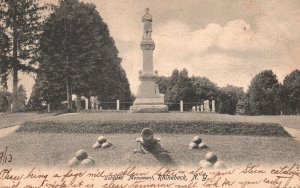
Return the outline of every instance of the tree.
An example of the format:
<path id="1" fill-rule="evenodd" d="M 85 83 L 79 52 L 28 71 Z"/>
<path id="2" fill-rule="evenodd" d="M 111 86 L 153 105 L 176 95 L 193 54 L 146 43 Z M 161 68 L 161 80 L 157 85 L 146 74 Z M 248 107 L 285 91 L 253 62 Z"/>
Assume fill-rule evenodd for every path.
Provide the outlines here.
<path id="1" fill-rule="evenodd" d="M 169 85 L 170 79 L 170 77 L 160 76 L 156 78 L 156 84 L 158 85 L 160 93 L 165 94 L 166 94 L 167 89 Z"/>
<path id="2" fill-rule="evenodd" d="M 236 108 L 236 113 L 242 115 L 248 115 L 250 114 L 249 103 L 249 97 L 248 93 L 245 93 L 238 98 L 238 102 Z"/>
<path id="3" fill-rule="evenodd" d="M 105 108 L 111 108 L 115 109 L 115 104 L 116 100 L 120 100 L 121 104 L 120 108 L 123 109 L 128 109 L 130 105 L 132 105 L 133 100 L 131 94 L 130 87 L 125 71 L 121 66 L 121 59 L 117 58 L 120 60 L 116 62 L 109 60 L 106 61 L 106 64 L 102 73 L 98 78 L 97 91 L 95 94 L 98 98 L 98 100 L 102 101 L 102 107 Z"/>
<path id="4" fill-rule="evenodd" d="M 227 85 L 227 86 L 220 89 L 219 100 L 218 112 L 220 113 L 224 113 L 233 115 L 236 113 L 237 109 L 237 105 L 239 101 L 240 98 L 241 100 L 244 96 L 243 88 L 230 85 Z"/>
<path id="5" fill-rule="evenodd" d="M 12 72 L 13 78 L 13 111 L 16 111 L 16 105 L 18 94 L 17 95 L 18 87 L 18 80 L 19 82 L 18 73 L 19 71 L 26 72 L 26 73 L 33 72 L 35 67 L 36 62 L 38 42 L 42 21 L 40 11 L 45 9 L 35 0 L 2 0 L 0 4 L 0 10 L 1 24 L 3 24 L 5 29 L 5 33 L 8 37 L 8 56 L 5 66 L 1 66 L 1 80 L 5 83 L 10 72 Z"/>
<path id="6" fill-rule="evenodd" d="M 11 93 L 9 92 L 5 89 L 4 88 L 1 92 L 0 90 L 0 112 L 6 112 L 9 108 L 9 106 L 11 102 Z"/>
<path id="7" fill-rule="evenodd" d="M 77 0 L 64 0 L 55 8 L 46 21 L 44 27 L 44 31 L 41 38 L 40 51 L 40 66 L 38 72 L 36 83 L 36 91 L 40 94 L 36 94 L 39 98 L 48 103 L 56 102 L 58 100 L 68 100 L 68 109 L 72 108 L 72 100 L 71 95 L 84 96 L 88 97 L 93 96 L 97 96 L 100 101 L 114 101 L 118 99 L 125 101 L 131 101 L 131 94 L 125 72 L 121 66 L 121 58 L 118 57 L 118 51 L 112 38 L 109 33 L 108 27 L 103 21 L 96 9 L 95 5 L 80 2 Z"/>
<path id="8" fill-rule="evenodd" d="M 38 90 L 37 83 L 33 86 L 32 91 L 32 93 L 29 99 L 26 110 L 29 111 L 42 111 L 44 108 L 43 104 L 43 100 L 39 94 L 39 91 L 36 90 Z"/>
<path id="9" fill-rule="evenodd" d="M 171 76 L 169 80 L 169 84 L 166 91 L 165 96 L 165 102 L 167 103 L 169 110 L 177 110 L 179 109 L 178 102 L 179 104 L 180 99 L 176 98 L 179 96 L 175 96 L 177 92 L 175 87 L 177 82 L 178 82 L 179 75 L 179 71 L 178 69 L 174 69 Z"/>
<path id="10" fill-rule="evenodd" d="M 15 111 L 23 111 L 25 110 L 27 97 L 26 91 L 23 85 L 19 85 L 17 93 L 17 101 L 13 104 L 17 105 L 15 107 Z"/>
<path id="11" fill-rule="evenodd" d="M 9 41 L 8 37 L 5 33 L 3 28 L 1 26 L 0 29 L 0 86 L 2 85 L 7 91 L 7 80 L 9 72 L 8 52 L 9 45 L 8 42 Z"/>
<path id="12" fill-rule="evenodd" d="M 197 101 L 211 100 L 219 98 L 218 97 L 218 91 L 219 89 L 217 85 L 209 80 L 208 78 L 204 77 L 198 77 L 192 76 L 192 78 L 191 78 L 195 92 L 196 97 Z"/>
<path id="13" fill-rule="evenodd" d="M 36 110 L 40 111 L 44 109 L 45 108 L 45 104 L 51 104 L 51 108 L 54 109 L 60 109 L 64 106 L 62 106 L 61 102 L 66 100 L 66 94 L 65 85 L 60 83 L 59 80 L 54 80 L 54 78 L 47 79 L 44 74 L 40 72 L 40 69 L 38 69 L 37 76 L 35 80 L 35 84 L 34 84 L 30 98 L 27 105 L 28 109 L 29 110 L 36 111 Z"/>
<path id="14" fill-rule="evenodd" d="M 279 100 L 277 95 L 279 87 L 279 84 L 276 75 L 270 70 L 266 70 L 258 74 L 253 78 L 249 87 L 248 93 L 249 95 L 249 100 L 250 114 L 253 115 L 275 115 L 280 113 L 279 106 Z"/>
<path id="15" fill-rule="evenodd" d="M 170 110 L 178 110 L 179 106 L 180 100 L 183 100 L 185 104 L 183 109 L 190 109 L 192 105 L 193 107 L 194 97 L 194 92 L 193 85 L 191 79 L 188 75 L 188 71 L 185 69 L 179 72 L 176 68 L 172 74 L 170 79 L 170 83 L 168 88 L 166 92 L 165 100 L 166 100 Z"/>
<path id="16" fill-rule="evenodd" d="M 300 72 L 299 70 L 295 70 L 288 75 L 287 75 L 283 81 L 283 84 L 281 88 L 280 87 L 281 101 L 282 105 L 281 106 L 285 114 L 299 114 L 300 112 Z"/>

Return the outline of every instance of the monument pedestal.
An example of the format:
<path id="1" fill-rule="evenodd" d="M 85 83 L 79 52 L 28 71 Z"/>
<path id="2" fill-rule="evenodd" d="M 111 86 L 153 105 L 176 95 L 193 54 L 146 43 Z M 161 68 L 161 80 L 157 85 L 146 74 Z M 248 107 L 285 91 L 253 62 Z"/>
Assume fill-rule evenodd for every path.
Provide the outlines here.
<path id="1" fill-rule="evenodd" d="M 168 112 L 168 107 L 165 105 L 134 105 L 130 107 L 130 111 L 133 113 L 159 113 Z"/>
<path id="2" fill-rule="evenodd" d="M 153 73 L 153 50 L 155 49 L 155 45 L 153 40 L 151 39 L 143 39 L 141 43 L 141 48 L 143 51 L 143 70 L 144 71 L 140 72 L 139 79 L 141 81 L 136 98 L 136 99 L 133 104 L 134 105 L 130 107 L 130 111 L 134 113 L 155 113 L 166 112 L 168 111 L 168 107 L 164 104 L 164 95 L 159 93 L 159 89 L 157 84 L 155 82 L 156 76 L 157 75 Z"/>

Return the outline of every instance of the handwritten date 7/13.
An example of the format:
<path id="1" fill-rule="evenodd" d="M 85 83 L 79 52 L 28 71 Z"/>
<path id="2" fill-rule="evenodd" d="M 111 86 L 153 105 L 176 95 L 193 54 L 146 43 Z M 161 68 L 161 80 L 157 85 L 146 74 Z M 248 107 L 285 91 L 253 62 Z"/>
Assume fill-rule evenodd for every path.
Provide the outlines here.
<path id="1" fill-rule="evenodd" d="M 11 163 L 13 159 L 12 153 L 11 155 L 8 151 L 8 149 L 7 145 L 4 151 L 0 151 L 0 164 L 3 165 L 7 163 Z"/>

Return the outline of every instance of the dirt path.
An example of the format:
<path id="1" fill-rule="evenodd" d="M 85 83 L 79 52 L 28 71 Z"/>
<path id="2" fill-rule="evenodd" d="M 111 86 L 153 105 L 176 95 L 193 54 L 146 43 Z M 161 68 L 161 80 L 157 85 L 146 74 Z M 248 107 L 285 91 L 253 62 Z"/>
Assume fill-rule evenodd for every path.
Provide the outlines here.
<path id="1" fill-rule="evenodd" d="M 0 138 L 4 137 L 16 131 L 19 127 L 19 125 L 15 125 L 17 126 L 7 127 L 9 128 L 4 128 L 0 129 Z"/>
<path id="2" fill-rule="evenodd" d="M 29 120 L 33 120 L 47 118 L 51 117 L 55 114 L 53 113 L 49 113 L 51 114 L 46 113 L 42 114 L 34 113 L 0 113 L 0 138 L 3 137 L 4 137 L 16 131 L 23 122 Z"/>
<path id="3" fill-rule="evenodd" d="M 283 127 L 295 140 L 300 141 L 300 131 L 286 126 L 283 126 Z"/>
<path id="4" fill-rule="evenodd" d="M 32 113 L 23 112 L 21 113 L 5 113 L 0 115 L 0 129 L 5 128 L 12 127 L 18 125 L 19 125 L 25 121 L 32 120 L 43 119 L 41 118 L 51 117 L 56 114 L 52 113 L 45 113 L 41 114 L 32 112 Z"/>

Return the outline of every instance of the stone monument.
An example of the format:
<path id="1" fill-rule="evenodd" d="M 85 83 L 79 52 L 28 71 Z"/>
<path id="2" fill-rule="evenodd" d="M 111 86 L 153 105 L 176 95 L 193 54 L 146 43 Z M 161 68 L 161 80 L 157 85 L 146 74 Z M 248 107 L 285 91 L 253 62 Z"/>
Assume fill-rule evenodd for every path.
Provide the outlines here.
<path id="1" fill-rule="evenodd" d="M 153 69 L 153 52 L 155 48 L 155 44 L 151 37 L 152 29 L 152 17 L 150 13 L 148 8 L 146 8 L 144 16 L 142 17 L 142 21 L 144 25 L 144 31 L 142 40 L 140 46 L 143 52 L 143 68 L 139 75 L 140 84 L 138 90 L 137 94 L 136 99 L 133 104 L 134 105 L 130 107 L 130 111 L 135 113 L 140 112 L 168 112 L 168 107 L 164 103 L 164 95 L 160 93 L 157 85 L 155 81 L 157 75 Z"/>

